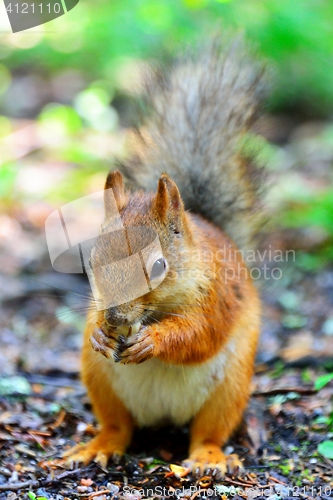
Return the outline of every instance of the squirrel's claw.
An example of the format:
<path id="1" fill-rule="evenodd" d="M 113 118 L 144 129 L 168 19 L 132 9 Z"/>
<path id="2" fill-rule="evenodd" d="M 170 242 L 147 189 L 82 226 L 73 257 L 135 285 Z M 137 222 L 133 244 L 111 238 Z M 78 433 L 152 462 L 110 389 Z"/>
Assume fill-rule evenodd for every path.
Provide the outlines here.
<path id="1" fill-rule="evenodd" d="M 123 454 L 115 445 L 109 437 L 109 439 L 103 434 L 101 434 L 101 438 L 99 435 L 87 443 L 77 445 L 63 453 L 63 458 L 60 463 L 65 466 L 69 467 L 80 464 L 87 465 L 92 461 L 96 462 L 104 469 L 107 465 L 108 460 L 112 460 L 113 463 L 118 464 Z"/>
<path id="2" fill-rule="evenodd" d="M 118 344 L 118 346 L 114 354 L 115 361 L 124 364 L 139 364 L 153 357 L 154 353 L 154 345 L 153 340 L 147 329 L 142 329 L 136 334 L 132 335 L 127 339 L 125 344 L 121 345 Z"/>
<path id="3" fill-rule="evenodd" d="M 227 473 L 233 476 L 237 476 L 244 470 L 243 465 L 239 458 L 236 454 L 226 455 L 216 446 L 204 446 L 192 454 L 189 459 L 185 460 L 182 464 L 183 467 L 190 469 L 195 476 L 210 475 L 219 480 L 223 478 Z"/>
<path id="4" fill-rule="evenodd" d="M 111 358 L 117 346 L 117 336 L 110 336 L 110 334 L 106 335 L 106 333 L 100 328 L 94 329 L 93 334 L 90 338 L 90 343 L 93 348 L 96 352 L 100 352 L 107 358 Z"/>

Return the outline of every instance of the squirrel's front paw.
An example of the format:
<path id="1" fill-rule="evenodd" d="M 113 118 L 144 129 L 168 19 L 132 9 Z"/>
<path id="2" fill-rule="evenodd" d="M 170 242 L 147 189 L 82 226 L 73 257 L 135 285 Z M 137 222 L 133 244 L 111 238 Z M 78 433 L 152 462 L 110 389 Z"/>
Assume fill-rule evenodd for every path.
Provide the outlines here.
<path id="1" fill-rule="evenodd" d="M 102 328 L 97 328 L 93 330 L 93 334 L 90 338 L 90 342 L 93 348 L 97 352 L 101 352 L 107 359 L 113 356 L 117 347 L 118 337 L 119 335 L 115 332 L 111 331 L 106 334 Z"/>
<path id="2" fill-rule="evenodd" d="M 122 337 L 122 342 L 118 344 L 117 350 L 114 354 L 114 361 L 124 364 L 139 364 L 151 358 L 155 355 L 155 348 L 152 336 L 149 332 L 149 328 L 144 328 L 140 329 L 138 333 L 132 335 L 126 339 Z"/>

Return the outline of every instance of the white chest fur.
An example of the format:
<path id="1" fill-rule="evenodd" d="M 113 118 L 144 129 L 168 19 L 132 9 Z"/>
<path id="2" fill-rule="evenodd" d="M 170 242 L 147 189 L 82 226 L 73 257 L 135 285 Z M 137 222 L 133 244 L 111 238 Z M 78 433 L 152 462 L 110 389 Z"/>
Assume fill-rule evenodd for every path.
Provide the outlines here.
<path id="1" fill-rule="evenodd" d="M 189 421 L 199 410 L 217 384 L 222 382 L 224 377 L 224 370 L 227 358 L 233 350 L 234 345 L 228 345 L 224 351 L 205 363 L 192 366 L 186 366 L 168 365 L 154 358 L 139 365 L 124 365 L 112 363 L 113 376 L 112 381 L 115 392 L 135 418 L 139 426 L 149 426 L 156 425 L 165 421 L 169 421 L 176 425 L 182 425 Z"/>

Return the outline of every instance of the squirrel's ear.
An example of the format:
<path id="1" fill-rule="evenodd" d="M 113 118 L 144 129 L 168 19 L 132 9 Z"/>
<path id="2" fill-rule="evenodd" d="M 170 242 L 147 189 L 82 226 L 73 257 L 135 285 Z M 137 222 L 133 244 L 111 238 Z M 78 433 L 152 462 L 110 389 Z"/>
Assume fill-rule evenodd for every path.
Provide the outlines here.
<path id="1" fill-rule="evenodd" d="M 154 209 L 160 219 L 164 222 L 171 222 L 177 232 L 181 232 L 184 225 L 184 205 L 176 183 L 166 174 L 162 174 L 159 180 L 157 191 L 154 201 Z"/>
<path id="2" fill-rule="evenodd" d="M 125 192 L 122 174 L 118 169 L 109 173 L 106 180 L 104 190 L 112 189 L 113 191 L 114 197 L 116 201 L 119 212 L 126 204 L 128 200 L 128 196 Z M 105 206 L 106 213 L 108 213 L 109 209 L 108 195 L 104 196 Z"/>

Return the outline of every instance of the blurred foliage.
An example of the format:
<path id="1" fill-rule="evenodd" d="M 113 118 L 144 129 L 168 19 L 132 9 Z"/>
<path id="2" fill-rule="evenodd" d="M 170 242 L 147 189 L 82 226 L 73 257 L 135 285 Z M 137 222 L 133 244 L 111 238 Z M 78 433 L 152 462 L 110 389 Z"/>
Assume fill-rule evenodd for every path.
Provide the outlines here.
<path id="1" fill-rule="evenodd" d="M 315 389 L 318 390 L 322 389 L 324 387 L 331 382 L 332 379 L 333 381 L 333 375 L 332 373 L 330 374 L 326 374 L 318 377 L 315 382 Z"/>
<path id="2" fill-rule="evenodd" d="M 217 27 L 239 29 L 246 32 L 248 37 L 275 70 L 273 101 L 274 108 L 302 104 L 304 112 L 325 113 L 333 110 L 333 73 L 327 69 L 333 55 L 333 4 L 328 0 L 251 0 L 161 0 L 129 0 L 125 2 L 118 0 L 80 0 L 78 6 L 66 15 L 44 26 L 44 33 L 37 29 L 38 36 L 23 33 L 10 37 L 1 37 L 0 60 L 13 71 L 28 64 L 29 70 L 41 68 L 44 73 L 52 73 L 69 68 L 78 70 L 90 80 L 104 79 L 117 88 L 118 69 L 129 59 L 144 59 L 170 52 L 175 52 L 181 43 L 189 43 L 192 39 L 205 40 Z M 0 68 L 0 93 L 8 83 L 8 74 L 1 74 L 4 70 Z"/>
<path id="3" fill-rule="evenodd" d="M 313 270 L 333 261 L 333 189 L 331 188 L 316 195 L 306 197 L 301 201 L 295 201 L 289 209 L 281 212 L 280 217 L 280 221 L 282 226 L 290 228 L 316 228 L 323 231 L 327 236 L 324 240 L 323 244 L 316 248 L 316 253 L 303 252 L 299 252 L 297 261 L 300 266 L 308 270 Z"/>
<path id="4" fill-rule="evenodd" d="M 325 192 L 325 191 L 320 194 L 320 199 L 318 196 L 306 197 L 303 201 L 295 202 L 293 209 L 285 212 L 284 223 L 287 227 L 319 227 L 333 235 L 333 190 L 330 189 Z"/>
<path id="5" fill-rule="evenodd" d="M 7 206 L 24 205 L 41 199 L 54 206 L 101 188 L 105 174 L 115 157 L 124 154 L 123 127 L 129 123 L 126 117 L 130 94 L 137 89 L 142 61 L 167 59 L 178 53 L 181 47 L 194 43 L 203 43 L 214 31 L 243 32 L 260 57 L 266 60 L 271 73 L 272 89 L 269 107 L 275 113 L 285 112 L 299 119 L 327 118 L 333 113 L 333 72 L 329 69 L 333 56 L 333 3 L 328 0 L 160 0 L 97 0 L 93 2 L 82 0 L 68 14 L 35 29 L 15 34 L 2 32 L 0 39 L 0 140 L 5 139 L 0 158 L 0 197 Z M 285 228 L 318 228 L 328 235 L 327 243 L 313 254 L 301 251 L 297 260 L 305 269 L 312 269 L 333 260 L 333 186 L 332 182 L 323 189 L 302 193 L 302 187 L 291 184 L 292 192 L 278 222 Z M 35 120 L 31 134 L 35 141 L 27 152 L 16 151 L 6 139 L 17 131 L 16 118 Z M 285 157 L 283 147 L 257 143 L 254 136 L 251 146 L 261 148 L 263 163 L 282 165 Z M 333 158 L 332 127 L 327 127 L 327 138 L 320 137 L 315 146 Z M 306 141 L 299 147 L 304 149 Z"/>
<path id="6" fill-rule="evenodd" d="M 333 459 L 333 440 L 329 440 L 331 441 L 323 441 L 318 447 L 318 452 L 325 457 L 329 459 Z"/>

